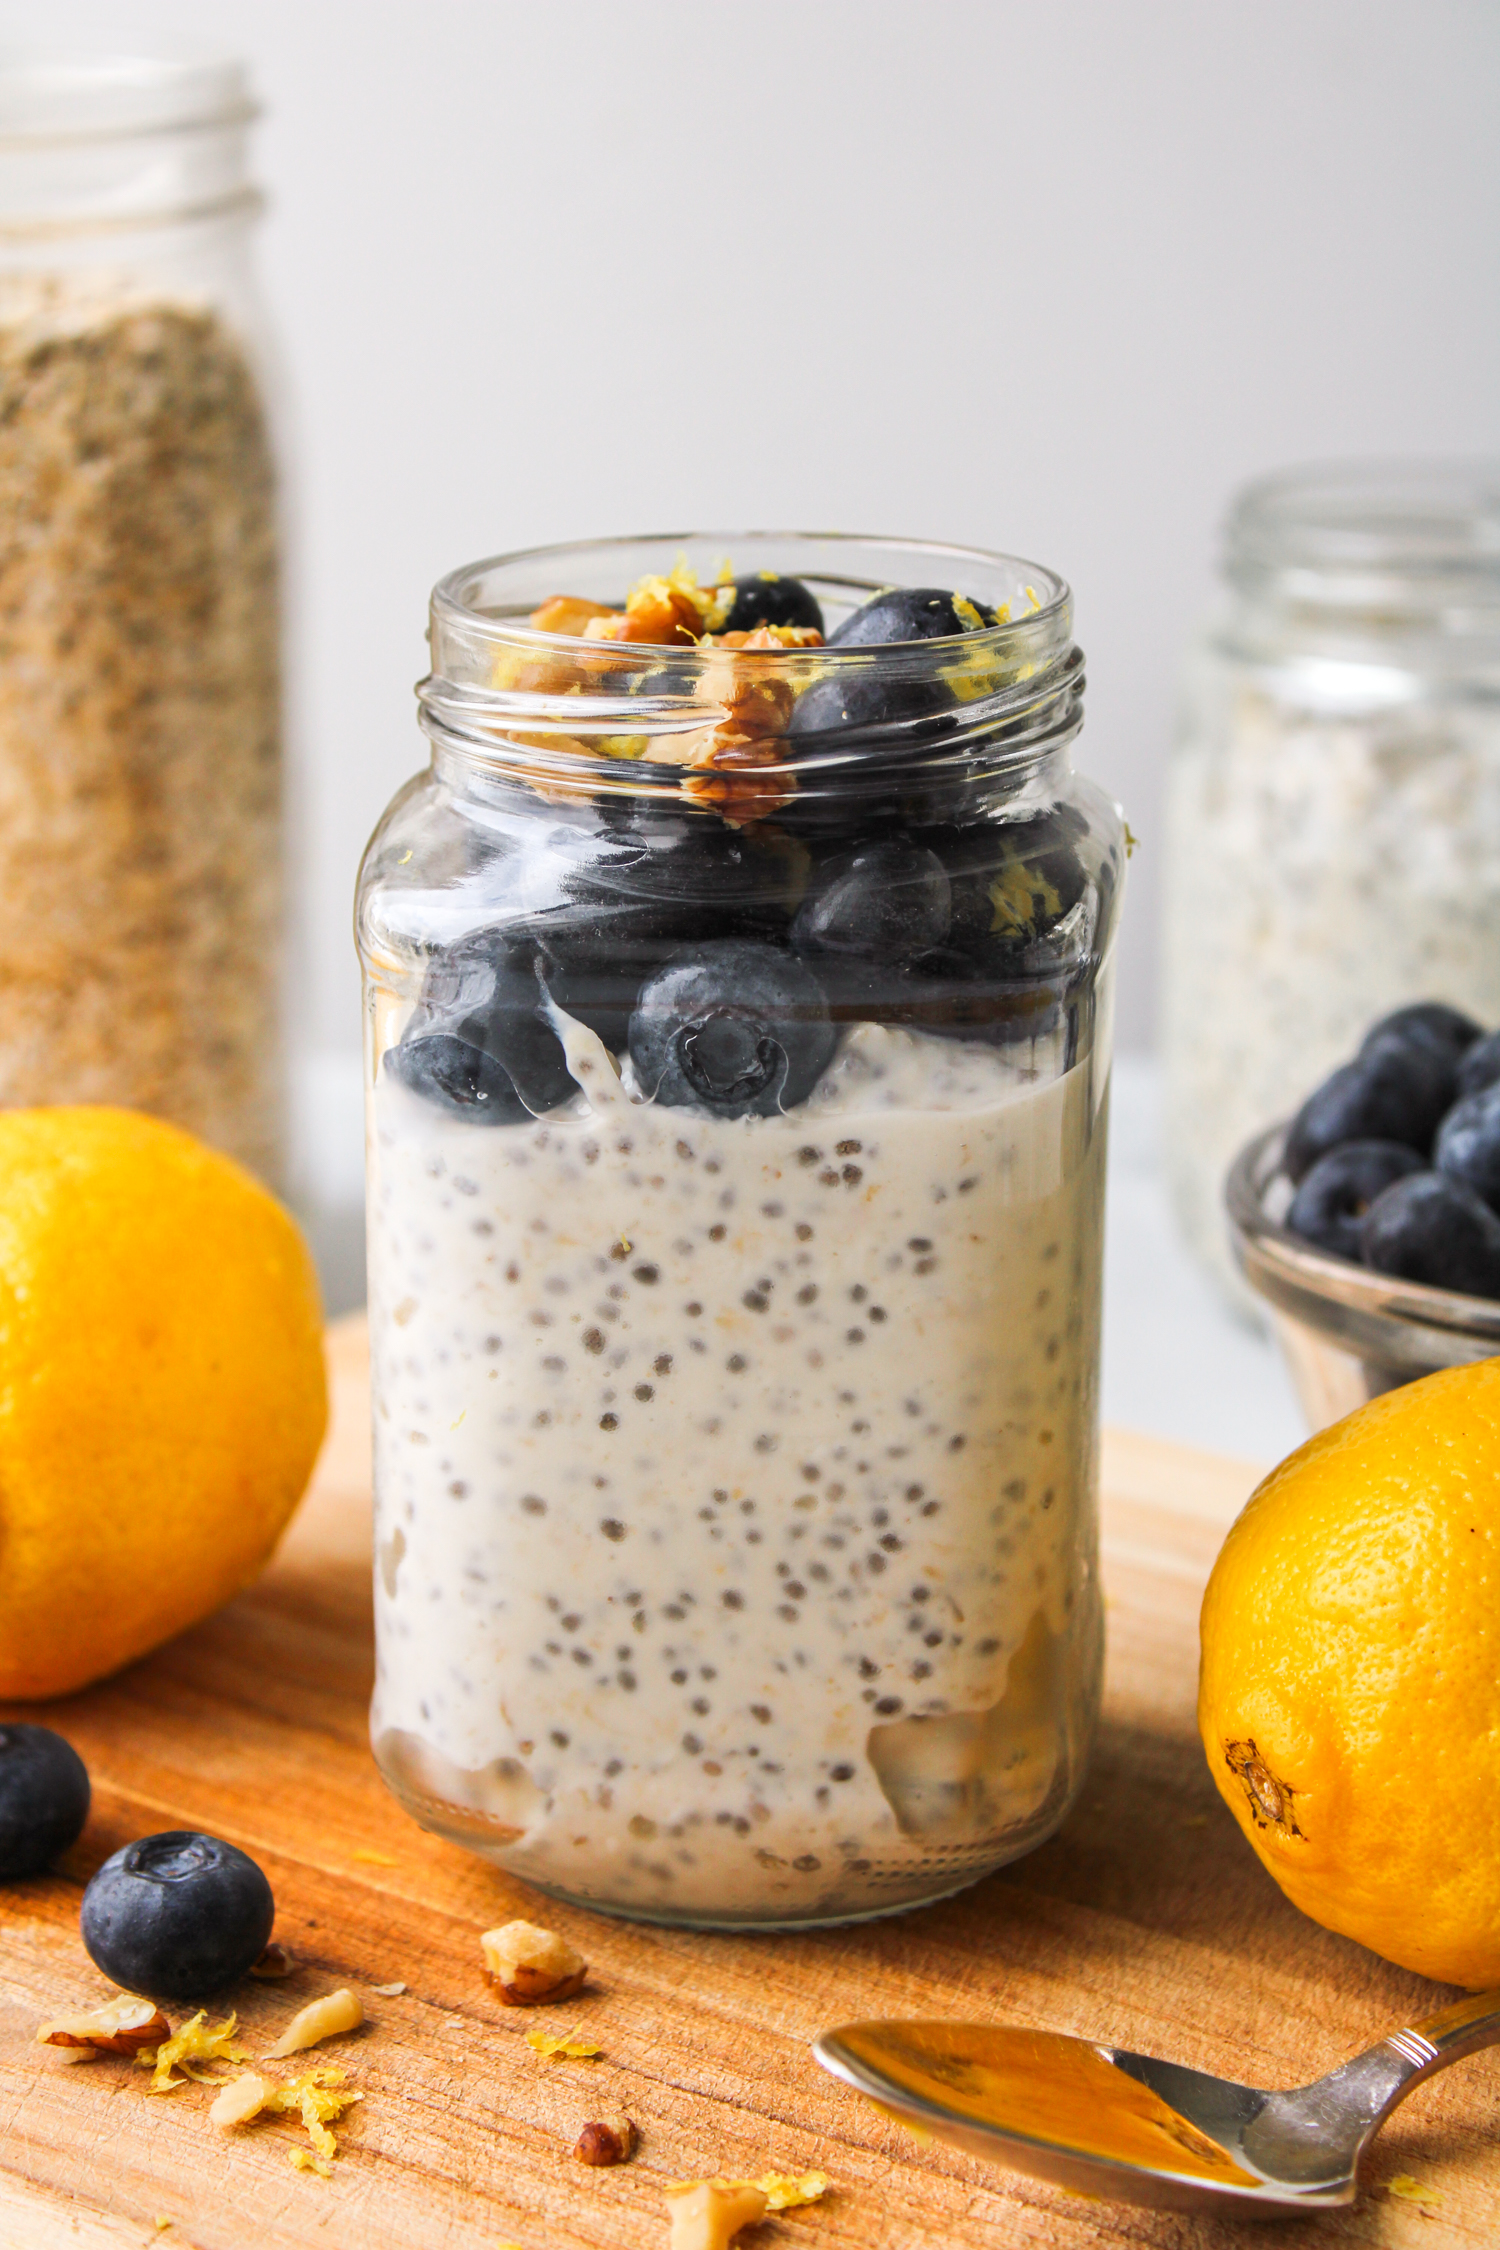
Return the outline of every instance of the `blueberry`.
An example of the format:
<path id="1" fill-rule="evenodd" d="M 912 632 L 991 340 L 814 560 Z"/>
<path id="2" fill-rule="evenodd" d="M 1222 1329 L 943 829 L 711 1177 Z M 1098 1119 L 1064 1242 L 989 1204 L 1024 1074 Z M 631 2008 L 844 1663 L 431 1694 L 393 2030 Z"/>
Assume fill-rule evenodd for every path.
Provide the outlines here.
<path id="1" fill-rule="evenodd" d="M 818 601 L 801 579 L 763 570 L 735 578 L 735 602 L 717 632 L 750 631 L 763 624 L 824 630 L 824 617 Z"/>
<path id="2" fill-rule="evenodd" d="M 786 730 L 801 756 L 858 748 L 870 730 L 891 728 L 904 723 L 913 727 L 908 739 L 925 744 L 952 729 L 956 699 L 950 686 L 939 679 L 893 676 L 872 665 L 867 669 L 835 673 L 815 681 L 797 698 Z"/>
<path id="3" fill-rule="evenodd" d="M 1492 1084 L 1460 1100 L 1449 1110 L 1437 1133 L 1433 1159 L 1439 1171 L 1473 1189 L 1491 1208 L 1500 1209 L 1500 1084 Z"/>
<path id="4" fill-rule="evenodd" d="M 90 1805 L 90 1783 L 83 1760 L 59 1734 L 39 1725 L 18 1722 L 0 1725 L 0 1879 L 13 1879 L 38 1874 L 77 1839 L 85 1823 Z"/>
<path id="5" fill-rule="evenodd" d="M 1451 1059 L 1429 1045 L 1389 1035 L 1366 1045 L 1354 1061 L 1335 1070 L 1305 1101 L 1288 1132 L 1282 1166 L 1294 1182 L 1298 1182 L 1318 1158 L 1345 1141 L 1378 1139 L 1398 1142 L 1426 1156 L 1450 1097 L 1453 1072 Z"/>
<path id="6" fill-rule="evenodd" d="M 874 646 L 958 636 L 998 622 L 992 608 L 944 590 L 929 588 L 894 588 L 878 593 L 844 619 L 828 638 L 829 646 L 853 647 Z"/>
<path id="7" fill-rule="evenodd" d="M 473 933 L 436 956 L 428 968 L 419 1002 L 400 1045 L 386 1053 L 385 1068 L 414 1092 L 472 1123 L 514 1124 L 561 1105 L 576 1091 L 559 1038 L 543 1010 L 543 993 L 532 957 L 500 932 Z"/>
<path id="8" fill-rule="evenodd" d="M 1365 1035 L 1361 1049 L 1389 1037 L 1411 1040 L 1430 1046 L 1450 1056 L 1455 1062 L 1481 1035 L 1481 1027 L 1463 1012 L 1441 1002 L 1421 1002 L 1405 1006 L 1378 1020 Z"/>
<path id="9" fill-rule="evenodd" d="M 1500 1220 L 1468 1186 L 1439 1172 L 1425 1170 L 1396 1181 L 1374 1201 L 1364 1219 L 1361 1238 L 1365 1264 L 1382 1273 L 1475 1296 L 1500 1299 Z"/>
<path id="10" fill-rule="evenodd" d="M 80 1931 L 89 1956 L 106 1977 L 125 1990 L 161 2001 L 189 2002 L 213 1994 L 244 1974 L 267 1946 L 276 1913 L 270 1884 L 256 1863 L 232 1845 L 200 1832 L 170 1831 L 143 1838 L 118 1850 L 99 1868 L 84 1892 Z"/>
<path id="11" fill-rule="evenodd" d="M 1463 1054 L 1457 1069 L 1456 1088 L 1459 1098 L 1474 1094 L 1500 1080 L 1500 1031 L 1477 1039 Z"/>
<path id="12" fill-rule="evenodd" d="M 1318 1159 L 1305 1173 L 1288 1210 L 1285 1223 L 1289 1230 L 1332 1254 L 1357 1262 L 1362 1258 L 1362 1222 L 1373 1201 L 1396 1180 L 1425 1170 L 1423 1160 L 1414 1150 L 1391 1141 L 1365 1140 L 1342 1143 Z"/>
<path id="13" fill-rule="evenodd" d="M 948 867 L 953 885 L 953 917 L 949 942 L 972 955 L 992 973 L 1025 973 L 1038 942 L 1048 937 L 1079 903 L 1087 885 L 1087 872 L 1078 850 L 1083 826 L 1069 808 L 1059 807 L 1025 819 L 938 830 L 925 837 Z"/>
<path id="14" fill-rule="evenodd" d="M 823 987 L 809 969 L 793 955 L 754 940 L 729 939 L 686 948 L 644 985 L 629 1027 L 629 1053 L 638 1080 L 647 1095 L 670 1106 L 698 1106 L 726 1116 L 771 1115 L 804 1101 L 831 1057 L 836 1037 Z"/>
<path id="15" fill-rule="evenodd" d="M 940 860 L 931 850 L 903 839 L 891 837 L 837 853 L 818 870 L 792 926 L 792 943 L 801 954 L 844 953 L 877 962 L 908 960 L 944 943 L 951 918 L 951 884 Z"/>

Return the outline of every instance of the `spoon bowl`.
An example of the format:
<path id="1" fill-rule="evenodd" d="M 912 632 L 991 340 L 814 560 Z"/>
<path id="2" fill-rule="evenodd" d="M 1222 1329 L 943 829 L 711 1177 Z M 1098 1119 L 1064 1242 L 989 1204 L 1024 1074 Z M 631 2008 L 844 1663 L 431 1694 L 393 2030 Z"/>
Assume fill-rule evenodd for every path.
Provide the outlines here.
<path id="1" fill-rule="evenodd" d="M 1244 2215 L 1310 2212 L 1350 2203 L 1357 2193 L 1359 2161 L 1379 2124 L 1414 2087 L 1449 2064 L 1500 2040 L 1500 1990 L 1472 1996 L 1414 2026 L 1404 2027 L 1313 2084 L 1283 2091 L 1256 2088 L 1117 2047 L 1023 2027 L 932 2021 L 875 2021 L 845 2025 L 818 2038 L 813 2051 L 822 2066 L 904 2124 L 1074 2192 L 1165 2208 L 1233 2208 Z"/>

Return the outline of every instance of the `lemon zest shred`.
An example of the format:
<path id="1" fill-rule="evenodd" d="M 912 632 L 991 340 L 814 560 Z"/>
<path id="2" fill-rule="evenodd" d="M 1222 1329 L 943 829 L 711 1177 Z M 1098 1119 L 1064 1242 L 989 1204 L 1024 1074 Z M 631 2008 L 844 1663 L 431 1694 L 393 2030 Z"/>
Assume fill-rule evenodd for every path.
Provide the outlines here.
<path id="1" fill-rule="evenodd" d="M 203 2083 L 217 2083 L 220 2075 L 194 2066 L 214 2062 L 248 2062 L 253 2059 L 250 2050 L 233 2042 L 238 2017 L 233 2013 L 216 2026 L 206 2028 L 206 2011 L 200 2010 L 173 2035 L 153 2049 L 145 2049 L 135 2057 L 137 2065 L 154 2070 L 150 2093 L 172 2091 L 191 2080 Z"/>
<path id="2" fill-rule="evenodd" d="M 1386 2194 L 1420 2205 L 1435 2205 L 1443 2201 L 1438 2191 L 1426 2186 L 1411 2175 L 1399 2174 L 1386 2183 Z"/>
<path id="3" fill-rule="evenodd" d="M 314 2173 L 321 2178 L 328 2179 L 332 2177 L 332 2165 L 308 2149 L 297 2146 L 288 2151 L 289 2160 L 294 2168 Z"/>
<path id="4" fill-rule="evenodd" d="M 525 2036 L 528 2043 L 544 2061 L 576 2060 L 593 2062 L 601 2058 L 603 2051 L 597 2044 L 579 2036 L 579 2031 L 577 2027 L 567 2035 L 551 2034 L 539 2029 L 529 2031 Z"/>
<path id="5" fill-rule="evenodd" d="M 706 2185 L 726 2192 L 747 2188 L 755 2189 L 767 2198 L 767 2213 L 801 2207 L 821 2199 L 829 2185 L 827 2176 L 818 2170 L 804 2173 L 771 2173 L 755 2178 L 731 2178 L 716 2176 L 710 2179 L 675 2180 L 667 2183 L 664 2192 L 669 2196 L 685 2195 L 697 2187 Z"/>

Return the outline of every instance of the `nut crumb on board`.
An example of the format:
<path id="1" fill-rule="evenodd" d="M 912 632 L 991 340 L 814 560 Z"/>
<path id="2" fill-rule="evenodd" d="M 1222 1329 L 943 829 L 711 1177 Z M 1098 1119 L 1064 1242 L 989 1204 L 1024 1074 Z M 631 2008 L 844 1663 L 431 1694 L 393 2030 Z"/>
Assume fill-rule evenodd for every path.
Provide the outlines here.
<path id="1" fill-rule="evenodd" d="M 600 2167 L 614 2166 L 629 2160 L 638 2145 L 638 2130 L 633 2121 L 622 2113 L 614 2112 L 603 2118 L 585 2123 L 573 2151 L 576 2160 L 586 2165 Z"/>
<path id="2" fill-rule="evenodd" d="M 739 2231 L 765 2217 L 770 2207 L 766 2195 L 750 2183 L 721 2180 L 701 2180 L 696 2182 L 674 2183 L 664 2191 L 668 2199 L 671 2222 L 670 2250 L 724 2250 Z"/>
<path id="3" fill-rule="evenodd" d="M 482 1934 L 480 1941 L 487 1973 L 502 1999 L 510 2006 L 529 2006 L 557 2002 L 574 1996 L 583 1987 L 588 1965 L 582 1956 L 557 1934 L 517 1919 Z"/>
<path id="4" fill-rule="evenodd" d="M 368 1988 L 376 1995 L 382 1997 L 394 1997 L 406 1994 L 408 1987 L 405 1981 L 399 1980 L 382 1984 L 373 1984 Z"/>
<path id="5" fill-rule="evenodd" d="M 153 2002 L 130 1995 L 122 1995 L 98 2008 L 44 2022 L 37 2031 L 36 2043 L 83 2051 L 86 2056 L 103 2052 L 134 2056 L 147 2046 L 154 2047 L 171 2032 L 169 2022 Z"/>
<path id="6" fill-rule="evenodd" d="M 278 2059 L 315 2045 L 325 2039 L 360 2028 L 365 2019 L 361 2001 L 351 1989 L 341 1988 L 307 2003 L 291 2020 L 274 2046 L 266 2051 L 265 2059 Z"/>
<path id="7" fill-rule="evenodd" d="M 279 1980 L 293 1973 L 297 1965 L 294 1958 L 285 1946 L 272 1940 L 266 1947 L 258 1959 L 252 1964 L 248 1973 L 251 1977 L 262 1980 Z"/>

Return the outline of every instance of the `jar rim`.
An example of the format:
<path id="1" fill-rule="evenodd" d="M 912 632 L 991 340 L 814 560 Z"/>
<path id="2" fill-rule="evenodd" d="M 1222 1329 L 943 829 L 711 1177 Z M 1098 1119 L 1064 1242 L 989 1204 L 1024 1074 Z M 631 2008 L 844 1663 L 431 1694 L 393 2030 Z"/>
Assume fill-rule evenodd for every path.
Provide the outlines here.
<path id="1" fill-rule="evenodd" d="M 110 140 L 248 122 L 260 113 L 248 89 L 246 64 L 237 58 L 185 47 L 179 52 L 82 54 L 45 50 L 14 50 L 0 58 L 0 147 Z"/>
<path id="2" fill-rule="evenodd" d="M 1353 458 L 1294 466 L 1255 480 L 1237 494 L 1225 523 L 1225 568 L 1232 582 L 1243 584 L 1281 576 L 1309 595 L 1358 599 L 1379 579 L 1500 590 L 1500 458 Z"/>
<path id="3" fill-rule="evenodd" d="M 876 768 L 970 764 L 990 771 L 1033 763 L 1069 741 L 1081 725 L 1082 655 L 1072 640 L 1071 590 L 1057 572 L 1023 558 L 943 543 L 824 533 L 715 531 L 558 543 L 502 555 L 449 572 L 434 588 L 431 611 L 432 672 L 418 686 L 422 726 L 440 752 L 601 793 L 712 793 L 720 755 L 704 748 L 705 732 L 733 722 L 730 708 L 748 680 L 783 698 L 785 710 L 747 760 L 800 792 L 856 791 Z M 997 622 L 954 635 L 873 645 L 730 649 L 710 638 L 685 646 L 606 641 L 542 630 L 529 622 L 533 609 L 562 592 L 617 606 L 636 577 L 670 573 L 676 557 L 687 560 L 700 587 L 725 582 L 714 573 L 729 554 L 740 577 L 768 568 L 803 580 L 826 602 L 852 611 L 881 588 L 935 582 L 1001 612 Z M 845 705 L 823 739 L 795 738 L 785 725 L 794 697 L 817 681 L 871 679 L 904 691 L 892 715 L 850 721 Z"/>

